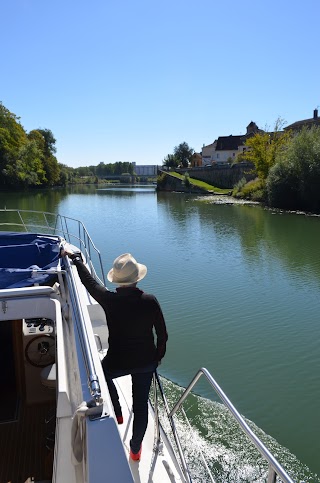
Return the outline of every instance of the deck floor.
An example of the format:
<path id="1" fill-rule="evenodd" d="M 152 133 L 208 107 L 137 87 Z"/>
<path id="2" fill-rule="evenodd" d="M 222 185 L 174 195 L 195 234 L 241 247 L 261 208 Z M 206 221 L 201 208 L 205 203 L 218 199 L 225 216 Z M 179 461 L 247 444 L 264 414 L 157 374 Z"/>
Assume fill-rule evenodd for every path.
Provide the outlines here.
<path id="1" fill-rule="evenodd" d="M 47 425 L 44 421 L 54 413 L 54 404 L 48 403 L 38 405 L 28 406 L 20 401 L 16 421 L 0 424 L 0 483 L 24 483 L 30 481 L 51 481 L 52 473 L 53 450 L 47 449 L 46 444 L 46 436 L 50 434 L 54 428 L 55 417 Z"/>

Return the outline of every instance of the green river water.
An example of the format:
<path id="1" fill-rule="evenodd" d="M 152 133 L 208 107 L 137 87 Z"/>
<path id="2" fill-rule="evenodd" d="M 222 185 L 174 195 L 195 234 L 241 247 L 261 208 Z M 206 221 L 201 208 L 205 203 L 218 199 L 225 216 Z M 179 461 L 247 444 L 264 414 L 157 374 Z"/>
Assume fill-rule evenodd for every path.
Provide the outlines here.
<path id="1" fill-rule="evenodd" d="M 159 371 L 164 378 L 170 401 L 174 403 L 181 386 L 187 386 L 200 367 L 206 367 L 239 411 L 259 433 L 265 443 L 295 481 L 320 482 L 319 436 L 320 364 L 319 344 L 320 338 L 319 314 L 320 264 L 319 250 L 320 238 L 320 217 L 266 210 L 260 206 L 236 205 L 213 203 L 211 199 L 176 193 L 156 193 L 154 186 L 116 186 L 98 189 L 94 185 L 28 193 L 0 193 L 0 207 L 27 209 L 60 213 L 83 221 L 100 252 L 107 272 L 115 257 L 124 252 L 131 252 L 137 260 L 147 265 L 149 272 L 139 287 L 156 295 L 163 309 L 169 332 L 168 351 Z M 195 395 L 187 407 L 187 414 L 191 419 L 193 428 L 188 428 L 182 420 L 179 424 L 195 476 L 194 481 L 210 481 L 199 463 L 195 450 L 196 443 L 202 447 L 217 482 L 265 482 L 264 469 L 258 456 L 226 413 L 206 381 L 202 379 L 195 388 Z"/>

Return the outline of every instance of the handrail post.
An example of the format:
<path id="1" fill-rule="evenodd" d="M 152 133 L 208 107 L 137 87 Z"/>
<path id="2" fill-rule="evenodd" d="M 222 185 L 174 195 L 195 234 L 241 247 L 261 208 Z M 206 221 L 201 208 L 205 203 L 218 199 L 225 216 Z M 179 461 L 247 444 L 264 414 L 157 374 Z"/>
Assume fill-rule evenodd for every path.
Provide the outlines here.
<path id="1" fill-rule="evenodd" d="M 153 384 L 154 404 L 154 411 L 155 431 L 155 446 L 158 446 L 160 439 L 160 432 L 159 417 L 158 402 L 158 398 L 156 380 L 156 376 L 154 372 L 153 375 Z"/>
<path id="2" fill-rule="evenodd" d="M 185 390 L 183 394 L 171 411 L 169 414 L 169 417 L 172 417 L 179 409 L 190 392 L 201 376 L 203 374 L 202 373 L 200 369 L 194 378 L 193 378 L 191 382 Z"/>
<path id="3" fill-rule="evenodd" d="M 276 473 L 270 464 L 269 463 L 269 467 L 268 478 L 267 483 L 276 483 L 277 475 Z"/>
<path id="4" fill-rule="evenodd" d="M 165 396 L 159 376 L 157 372 L 158 371 L 155 371 L 155 375 L 158 385 L 164 404 L 165 408 L 171 427 L 173 434 L 178 450 L 181 459 L 182 469 L 184 475 L 188 483 L 192 483 L 192 481 L 188 466 L 187 465 L 181 445 L 177 432 L 174 421 L 172 417 L 169 417 L 169 408 L 167 400 Z"/>

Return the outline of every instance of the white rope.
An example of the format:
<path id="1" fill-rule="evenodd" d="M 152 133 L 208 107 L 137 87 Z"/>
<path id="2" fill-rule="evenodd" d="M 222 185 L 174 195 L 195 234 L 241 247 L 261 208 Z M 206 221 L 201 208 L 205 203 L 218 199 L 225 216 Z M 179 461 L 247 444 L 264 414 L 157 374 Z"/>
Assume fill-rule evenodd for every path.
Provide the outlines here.
<path id="1" fill-rule="evenodd" d="M 78 407 L 75 412 L 72 419 L 71 439 L 72 453 L 72 462 L 75 466 L 82 462 L 84 455 L 84 445 L 83 443 L 85 439 L 85 424 L 83 424 L 85 418 L 88 410 L 87 402 L 83 401 Z"/>

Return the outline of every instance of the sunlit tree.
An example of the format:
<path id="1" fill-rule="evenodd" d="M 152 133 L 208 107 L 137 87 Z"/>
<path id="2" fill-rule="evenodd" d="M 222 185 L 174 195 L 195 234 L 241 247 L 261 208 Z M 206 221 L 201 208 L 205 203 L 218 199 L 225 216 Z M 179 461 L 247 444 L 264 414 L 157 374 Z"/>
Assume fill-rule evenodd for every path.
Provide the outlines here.
<path id="1" fill-rule="evenodd" d="M 28 135 L 28 137 L 36 141 L 38 146 L 42 150 L 43 156 L 42 160 L 43 162 L 43 167 L 45 174 L 45 179 L 44 184 L 49 186 L 53 186 L 58 183 L 60 176 L 60 169 L 59 164 L 54 154 L 56 151 L 55 145 L 56 141 L 51 130 L 47 129 L 38 129 L 31 131 Z"/>
<path id="2" fill-rule="evenodd" d="M 163 165 L 169 168 L 174 168 L 178 166 L 179 162 L 179 161 L 176 157 L 176 156 L 172 154 L 168 154 L 164 159 L 163 161 Z"/>
<path id="3" fill-rule="evenodd" d="M 251 137 L 246 140 L 245 145 L 249 149 L 238 157 L 238 161 L 244 159 L 254 164 L 257 175 L 260 179 L 264 180 L 267 178 L 270 168 L 275 164 L 277 157 L 289 142 L 291 137 L 291 133 L 286 131 L 282 131 L 283 124 L 283 120 L 277 119 L 273 132 L 260 132 Z"/>
<path id="4" fill-rule="evenodd" d="M 191 157 L 194 153 L 194 149 L 189 147 L 189 145 L 185 142 L 183 142 L 174 148 L 174 156 L 183 167 L 188 167 Z"/>
<path id="5" fill-rule="evenodd" d="M 27 136 L 25 131 L 19 121 L 19 119 L 16 115 L 12 113 L 0 103 L 0 184 L 11 184 L 10 173 L 14 171 L 14 166 L 18 156 L 19 151 L 23 145 L 27 142 Z"/>
<path id="6" fill-rule="evenodd" d="M 282 151 L 278 154 L 275 166 L 271 169 L 267 181 L 267 187 L 269 200 L 271 205 L 284 208 L 299 209 L 316 212 L 320 212 L 320 127 L 314 126 L 310 128 L 305 127 L 298 133 L 292 136 L 291 140 Z"/>

